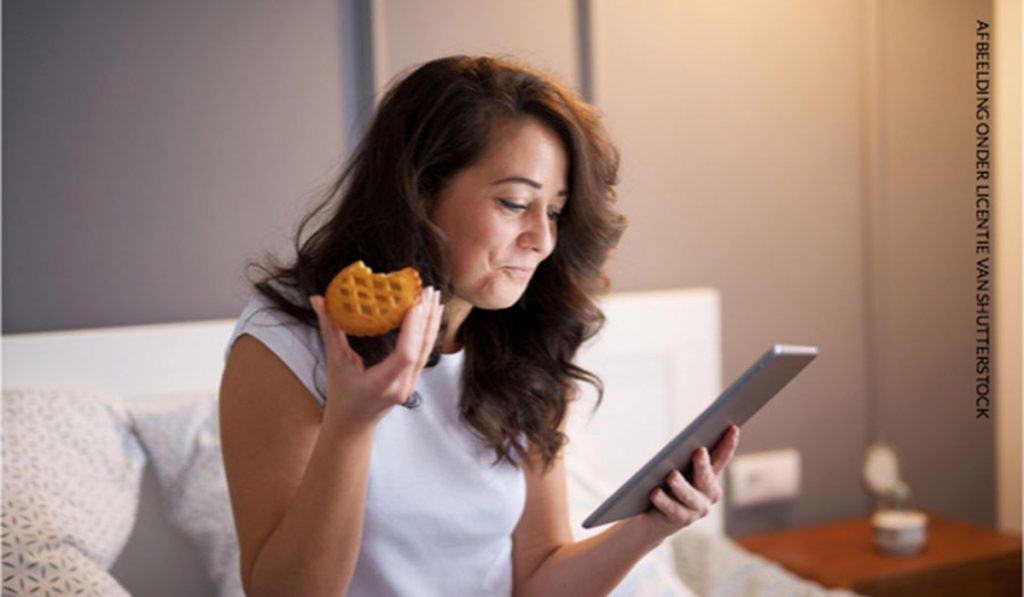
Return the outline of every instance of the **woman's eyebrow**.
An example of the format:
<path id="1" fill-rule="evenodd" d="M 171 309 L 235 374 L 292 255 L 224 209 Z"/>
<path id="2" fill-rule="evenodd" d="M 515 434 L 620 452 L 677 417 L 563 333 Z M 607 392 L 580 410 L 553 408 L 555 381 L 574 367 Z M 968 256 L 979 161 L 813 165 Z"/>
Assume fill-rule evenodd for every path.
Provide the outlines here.
<path id="1" fill-rule="evenodd" d="M 520 176 L 511 176 L 494 181 L 490 184 L 495 185 L 512 182 L 522 183 L 539 190 L 542 189 L 542 185 L 538 182 L 528 178 Z M 557 196 L 568 196 L 568 190 L 563 190 L 557 193 Z"/>

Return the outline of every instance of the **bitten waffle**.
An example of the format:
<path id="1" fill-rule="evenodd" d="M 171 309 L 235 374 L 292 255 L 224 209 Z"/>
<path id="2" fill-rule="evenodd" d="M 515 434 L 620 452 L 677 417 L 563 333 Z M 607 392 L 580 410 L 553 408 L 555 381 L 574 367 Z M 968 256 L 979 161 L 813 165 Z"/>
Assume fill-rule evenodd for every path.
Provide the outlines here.
<path id="1" fill-rule="evenodd" d="M 399 327 L 407 310 L 418 301 L 421 288 L 421 280 L 417 271 L 409 267 L 387 274 L 374 273 L 362 260 L 353 263 L 341 270 L 332 280 L 327 289 L 325 298 L 327 310 L 333 322 L 347 334 L 354 336 L 372 336 L 382 334 Z"/>

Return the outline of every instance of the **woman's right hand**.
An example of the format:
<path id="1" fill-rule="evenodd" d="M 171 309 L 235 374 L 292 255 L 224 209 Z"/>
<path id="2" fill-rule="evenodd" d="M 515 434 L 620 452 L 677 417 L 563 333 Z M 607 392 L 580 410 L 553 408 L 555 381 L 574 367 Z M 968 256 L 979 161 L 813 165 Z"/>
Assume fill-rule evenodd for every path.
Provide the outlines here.
<path id="1" fill-rule="evenodd" d="M 342 425 L 373 424 L 392 408 L 405 402 L 415 391 L 418 378 L 430 355 L 436 340 L 442 317 L 442 309 L 439 291 L 429 286 L 421 290 L 419 301 L 406 312 L 394 351 L 384 360 L 369 368 L 365 367 L 363 360 L 349 345 L 345 332 L 337 328 L 327 313 L 322 295 L 310 296 L 310 302 L 317 315 L 327 361 L 327 397 L 324 415 L 324 423 L 336 422 Z"/>

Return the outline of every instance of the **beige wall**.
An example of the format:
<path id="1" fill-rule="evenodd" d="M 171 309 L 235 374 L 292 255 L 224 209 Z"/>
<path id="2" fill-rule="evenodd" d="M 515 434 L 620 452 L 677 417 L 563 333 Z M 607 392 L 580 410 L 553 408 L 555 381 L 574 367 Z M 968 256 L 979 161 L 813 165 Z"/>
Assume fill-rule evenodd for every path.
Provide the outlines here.
<path id="1" fill-rule="evenodd" d="M 469 54 L 486 53 L 512 56 L 554 74 L 571 86 L 578 85 L 577 25 L 574 0 L 522 0 L 515 2 L 500 2 L 469 0 L 446 0 L 439 2 L 423 2 L 415 0 L 373 0 L 376 62 L 375 66 L 377 89 L 382 90 L 392 78 L 404 70 L 435 58 L 453 54 Z"/>
<path id="2" fill-rule="evenodd" d="M 632 225 L 613 265 L 614 283 L 620 289 L 713 286 L 722 296 L 723 383 L 728 383 L 773 342 L 819 345 L 820 357 L 775 401 L 744 427 L 741 453 L 793 447 L 802 454 L 803 489 L 795 503 L 727 512 L 727 532 L 735 535 L 850 516 L 864 511 L 866 503 L 859 481 L 860 458 L 869 434 L 865 362 L 865 252 L 862 165 L 863 84 L 862 79 L 863 24 L 860 2 L 704 3 L 700 2 L 603 0 L 593 3 L 595 102 L 607 112 L 610 128 L 623 153 L 622 205 Z"/>
<path id="3" fill-rule="evenodd" d="M 999 134 L 995 141 L 994 158 L 996 173 L 994 196 L 998 202 L 996 228 L 996 253 L 1001 258 L 996 264 L 995 294 L 997 335 L 996 340 L 996 368 L 1001 374 L 996 377 L 995 394 L 1001 407 L 997 422 L 997 475 L 998 523 L 1000 527 L 1021 533 L 1022 445 L 1021 435 L 1022 415 L 1022 382 L 1021 373 L 1024 368 L 1022 301 L 1024 294 L 1022 270 L 1024 215 L 1021 204 L 1022 188 L 1022 127 L 1021 112 L 1024 83 L 1022 79 L 1022 26 L 1024 22 L 1020 0 L 994 0 L 994 30 L 995 80 L 1001 82 L 995 91 L 995 113 Z"/>
<path id="4" fill-rule="evenodd" d="M 995 419 L 975 419 L 975 211 L 974 204 L 975 28 L 977 18 L 992 23 L 990 1 L 915 1 L 877 2 L 875 26 L 879 43 L 878 89 L 874 101 L 878 108 L 876 171 L 878 178 L 873 239 L 871 345 L 876 392 L 872 410 L 879 436 L 892 443 L 901 458 L 905 476 L 920 506 L 988 524 L 995 524 Z"/>
<path id="5" fill-rule="evenodd" d="M 916 504 L 932 511 L 988 524 L 995 523 L 995 448 L 997 420 L 975 422 L 972 395 L 974 384 L 973 46 L 975 19 L 991 20 L 991 4 L 986 1 L 710 3 L 604 1 L 594 2 L 594 77 L 597 103 L 605 109 L 624 154 L 623 206 L 634 222 L 633 236 L 619 253 L 614 277 L 620 288 L 709 285 L 722 290 L 725 378 L 738 373 L 760 346 L 777 339 L 819 344 L 823 355 L 803 379 L 746 428 L 743 450 L 796 447 L 804 458 L 805 492 L 794 505 L 728 512 L 728 531 L 735 534 L 856 514 L 867 505 L 858 477 L 861 456 L 868 441 L 885 441 L 896 449 Z"/>

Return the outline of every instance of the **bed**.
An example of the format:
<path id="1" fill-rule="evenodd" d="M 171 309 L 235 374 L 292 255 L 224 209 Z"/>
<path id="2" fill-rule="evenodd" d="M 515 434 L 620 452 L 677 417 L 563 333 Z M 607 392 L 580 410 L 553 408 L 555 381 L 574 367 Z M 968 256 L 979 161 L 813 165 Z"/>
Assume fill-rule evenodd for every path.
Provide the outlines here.
<path id="1" fill-rule="evenodd" d="M 237 552 L 219 452 L 216 400 L 226 341 L 235 323 L 232 319 L 12 335 L 3 336 L 3 554 L 5 594 L 81 594 L 197 597 L 241 595 L 237 569 Z M 601 408 L 593 411 L 594 393 L 585 389 L 567 428 L 571 439 L 567 453 L 571 515 L 579 537 L 587 534 L 578 523 L 628 475 L 717 395 L 721 380 L 718 294 L 710 288 L 609 295 L 602 302 L 608 321 L 600 335 L 582 349 L 579 361 L 604 379 L 606 393 Z M 617 595 L 844 595 L 800 580 L 767 561 L 743 551 L 724 535 L 723 504 L 716 505 L 710 515 L 646 556 L 616 590 Z"/>

